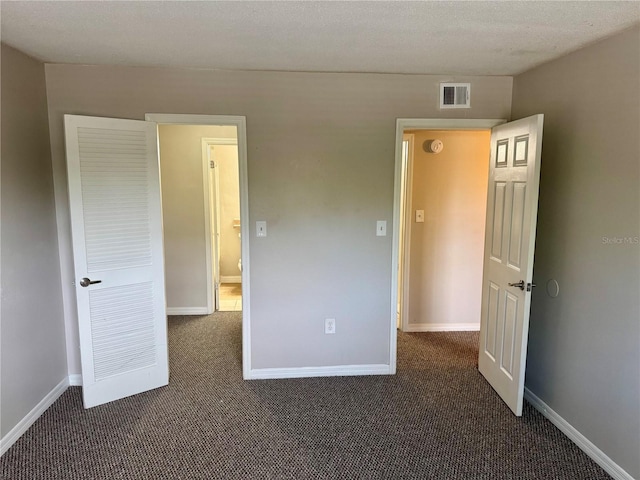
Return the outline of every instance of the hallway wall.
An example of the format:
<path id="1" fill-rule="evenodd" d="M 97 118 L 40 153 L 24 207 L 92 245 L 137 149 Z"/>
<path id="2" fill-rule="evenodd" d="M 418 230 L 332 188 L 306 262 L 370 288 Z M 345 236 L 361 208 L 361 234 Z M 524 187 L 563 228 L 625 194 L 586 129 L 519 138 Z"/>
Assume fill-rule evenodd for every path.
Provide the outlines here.
<path id="1" fill-rule="evenodd" d="M 406 133 L 414 133 L 414 145 L 411 206 L 407 213 L 411 220 L 409 282 L 409 331 L 417 331 L 457 329 L 479 329 L 480 316 L 486 207 L 490 141 L 490 131 L 434 131 L 419 130 Z M 440 139 L 444 145 L 443 151 L 437 154 L 425 152 L 424 143 L 432 139 Z M 416 222 L 416 210 L 424 210 L 424 223 Z"/>
<path id="2" fill-rule="evenodd" d="M 178 311 L 185 313 L 207 313 L 207 276 L 204 203 L 205 195 L 203 184 L 203 152 L 202 137 L 225 138 L 236 138 L 235 127 L 208 126 L 202 125 L 162 125 L 158 125 L 161 177 L 165 257 L 165 270 L 167 306 L 174 314 Z"/>

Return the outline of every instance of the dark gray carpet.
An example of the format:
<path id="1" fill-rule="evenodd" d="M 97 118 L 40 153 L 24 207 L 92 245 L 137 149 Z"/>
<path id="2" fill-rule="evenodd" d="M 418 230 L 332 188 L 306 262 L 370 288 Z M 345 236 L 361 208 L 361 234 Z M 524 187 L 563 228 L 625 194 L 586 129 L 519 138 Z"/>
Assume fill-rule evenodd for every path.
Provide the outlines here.
<path id="1" fill-rule="evenodd" d="M 237 311 L 203 317 L 171 317 L 169 333 L 171 375 L 170 386 L 85 411 L 82 407 L 80 388 L 70 388 L 0 460 L 2 479 L 436 479 L 604 479 L 610 477 L 528 404 L 521 419 L 514 417 L 476 369 L 478 335 L 474 332 L 398 334 L 398 375 L 257 381 L 246 382 L 241 379 L 241 316 Z"/>

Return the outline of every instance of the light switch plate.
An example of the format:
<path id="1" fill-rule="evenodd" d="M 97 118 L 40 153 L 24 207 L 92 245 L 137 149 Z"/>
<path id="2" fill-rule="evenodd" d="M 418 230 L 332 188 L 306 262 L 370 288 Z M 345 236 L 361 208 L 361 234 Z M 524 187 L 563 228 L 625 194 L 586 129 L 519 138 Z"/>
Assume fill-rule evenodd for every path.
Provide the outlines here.
<path id="1" fill-rule="evenodd" d="M 386 221 L 377 221 L 376 231 L 376 235 L 379 236 L 386 236 Z"/>
<path id="2" fill-rule="evenodd" d="M 424 210 L 416 210 L 415 213 L 415 219 L 416 223 L 423 223 L 424 221 Z"/>
<path id="3" fill-rule="evenodd" d="M 267 235 L 267 222 L 265 221 L 256 221 L 256 236 L 259 237 L 266 237 Z"/>

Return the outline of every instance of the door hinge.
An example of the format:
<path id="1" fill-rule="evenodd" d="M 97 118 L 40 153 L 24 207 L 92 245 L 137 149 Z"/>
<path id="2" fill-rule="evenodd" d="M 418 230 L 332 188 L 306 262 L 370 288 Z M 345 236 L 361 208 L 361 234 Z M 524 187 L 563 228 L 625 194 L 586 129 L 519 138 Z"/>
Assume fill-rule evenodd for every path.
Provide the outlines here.
<path id="1" fill-rule="evenodd" d="M 213 168 L 211 169 L 215 168 L 215 162 L 212 160 L 210 160 L 210 168 Z"/>

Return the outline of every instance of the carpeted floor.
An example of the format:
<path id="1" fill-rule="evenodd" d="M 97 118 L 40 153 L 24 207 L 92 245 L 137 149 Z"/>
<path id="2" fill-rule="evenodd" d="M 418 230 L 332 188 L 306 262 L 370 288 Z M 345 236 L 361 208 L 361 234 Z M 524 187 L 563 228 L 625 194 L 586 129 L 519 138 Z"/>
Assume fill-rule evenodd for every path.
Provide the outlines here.
<path id="1" fill-rule="evenodd" d="M 1 479 L 461 479 L 605 479 L 610 477 L 528 404 L 522 418 L 516 418 L 481 377 L 476 368 L 478 336 L 475 332 L 399 334 L 397 376 L 343 377 L 243 382 L 241 378 L 241 312 L 225 312 L 206 317 L 171 317 L 169 332 L 171 377 L 170 386 L 84 411 L 79 387 L 70 388 L 0 460 Z"/>

